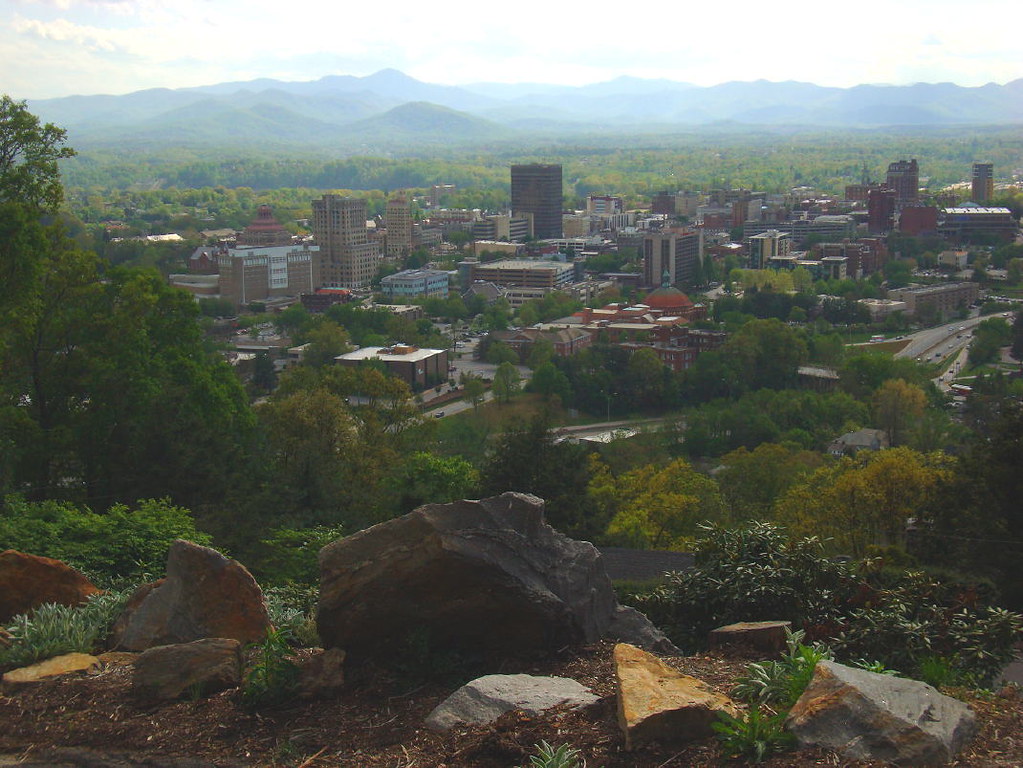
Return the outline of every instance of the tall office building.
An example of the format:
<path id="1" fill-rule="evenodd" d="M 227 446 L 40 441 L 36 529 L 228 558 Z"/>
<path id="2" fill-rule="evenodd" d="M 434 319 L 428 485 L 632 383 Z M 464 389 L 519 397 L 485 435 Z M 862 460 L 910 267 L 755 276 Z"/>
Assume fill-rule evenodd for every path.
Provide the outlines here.
<path id="1" fill-rule="evenodd" d="M 971 201 L 980 204 L 989 203 L 993 197 L 993 164 L 989 163 L 973 163 L 972 178 Z"/>
<path id="2" fill-rule="evenodd" d="M 380 261 L 380 253 L 377 244 L 369 242 L 366 220 L 366 204 L 364 200 L 328 194 L 321 199 L 313 201 L 313 231 L 315 240 L 320 249 L 321 263 L 320 275 L 323 285 L 346 288 L 356 288 L 368 286 L 375 275 Z"/>
<path id="3" fill-rule="evenodd" d="M 868 233 L 873 234 L 885 234 L 891 231 L 896 207 L 896 195 L 895 191 L 886 187 L 876 187 L 868 190 Z"/>
<path id="4" fill-rule="evenodd" d="M 642 247 L 644 276 L 644 286 L 655 287 L 662 285 L 666 278 L 670 285 L 689 283 L 694 274 L 696 263 L 703 259 L 703 231 L 668 231 L 647 234 L 644 238 Z"/>
<path id="5" fill-rule="evenodd" d="M 389 200 L 386 205 L 384 221 L 387 233 L 386 240 L 386 256 L 396 258 L 403 258 L 410 255 L 413 245 L 413 222 L 410 201 L 403 195 L 397 195 Z"/>
<path id="6" fill-rule="evenodd" d="M 913 159 L 909 161 L 899 161 L 889 164 L 887 172 L 885 186 L 895 192 L 895 203 L 897 212 L 907 205 L 916 205 L 919 200 L 919 170 L 917 160 Z"/>
<path id="7" fill-rule="evenodd" d="M 523 213 L 533 214 L 533 222 L 534 236 L 541 239 L 561 238 L 563 234 L 562 218 L 563 196 L 562 166 L 558 164 L 511 165 L 511 200 L 513 216 Z"/>

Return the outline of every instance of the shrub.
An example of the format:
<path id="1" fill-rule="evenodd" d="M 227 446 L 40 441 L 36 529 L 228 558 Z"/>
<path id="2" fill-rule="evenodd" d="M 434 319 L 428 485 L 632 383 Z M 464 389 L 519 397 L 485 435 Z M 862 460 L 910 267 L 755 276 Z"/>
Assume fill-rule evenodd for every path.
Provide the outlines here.
<path id="1" fill-rule="evenodd" d="M 530 763 L 528 768 L 585 768 L 586 762 L 581 756 L 578 750 L 568 745 L 561 745 L 555 748 L 545 741 L 541 741 L 536 747 L 536 754 L 530 757 Z"/>
<path id="2" fill-rule="evenodd" d="M 264 591 L 270 622 L 282 635 L 289 644 L 304 647 L 314 647 L 320 645 L 315 618 L 316 603 L 318 598 L 318 588 L 314 586 L 298 585 L 288 585 L 280 587 L 271 587 Z"/>
<path id="3" fill-rule="evenodd" d="M 758 763 L 773 754 L 791 748 L 796 740 L 792 734 L 784 730 L 785 712 L 773 714 L 754 705 L 743 715 L 736 717 L 720 711 L 718 721 L 711 724 L 716 732 L 725 752 L 730 756 L 748 758 Z"/>
<path id="4" fill-rule="evenodd" d="M 262 643 L 258 644 L 255 661 L 246 673 L 242 688 L 242 700 L 247 707 L 256 708 L 280 703 L 292 693 L 297 683 L 298 667 L 288 656 L 291 650 L 287 641 L 279 630 L 269 630 Z"/>
<path id="5" fill-rule="evenodd" d="M 827 646 L 820 644 L 802 645 L 803 633 L 798 631 L 786 634 L 787 651 L 780 660 L 748 664 L 746 675 L 741 677 L 732 691 L 732 695 L 743 700 L 760 704 L 776 704 L 787 710 L 792 707 L 802 694 L 812 678 L 818 661 L 834 659 L 831 651 Z"/>
<path id="6" fill-rule="evenodd" d="M 101 593 L 91 596 L 84 605 L 76 607 L 53 604 L 45 604 L 36 608 L 31 614 L 24 614 L 14 617 L 8 631 L 13 635 L 10 647 L 0 650 L 0 666 L 19 667 L 68 653 L 93 653 L 107 636 L 111 627 L 128 599 L 130 591 Z"/>

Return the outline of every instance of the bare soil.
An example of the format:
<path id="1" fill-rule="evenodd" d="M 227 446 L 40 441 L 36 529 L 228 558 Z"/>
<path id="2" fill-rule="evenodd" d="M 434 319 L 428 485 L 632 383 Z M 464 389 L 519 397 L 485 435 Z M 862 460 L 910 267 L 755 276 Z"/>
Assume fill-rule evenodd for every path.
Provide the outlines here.
<path id="1" fill-rule="evenodd" d="M 724 757 L 716 740 L 686 745 L 651 744 L 627 753 L 617 724 L 610 644 L 564 652 L 542 661 L 509 662 L 488 672 L 562 675 L 576 679 L 602 697 L 600 703 L 582 711 L 553 711 L 536 718 L 512 711 L 490 726 L 460 728 L 446 734 L 435 734 L 422 726 L 427 713 L 473 674 L 429 680 L 372 667 L 351 671 L 340 694 L 328 699 L 294 698 L 279 706 L 253 711 L 243 708 L 238 690 L 226 691 L 202 699 L 155 706 L 136 700 L 131 693 L 131 666 L 109 666 L 92 675 L 64 677 L 0 696 L 0 765 L 47 766 L 51 768 L 183 768 L 274 766 L 308 768 L 505 768 L 527 765 L 539 741 L 579 748 L 589 768 L 692 768 L 743 764 Z M 1023 766 L 1023 700 L 1014 687 L 997 694 L 978 694 L 958 690 L 949 692 L 967 700 L 977 713 L 981 732 L 953 765 L 966 767 Z M 726 692 L 748 660 L 710 654 L 667 659 L 670 664 Z M 821 750 L 787 752 L 763 763 L 771 768 L 881 765 L 847 760 Z"/>

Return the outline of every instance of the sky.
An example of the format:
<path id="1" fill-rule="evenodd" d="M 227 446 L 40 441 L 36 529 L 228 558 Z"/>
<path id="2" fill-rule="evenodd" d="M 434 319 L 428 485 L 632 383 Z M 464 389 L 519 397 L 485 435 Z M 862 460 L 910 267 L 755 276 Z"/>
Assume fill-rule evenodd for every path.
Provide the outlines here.
<path id="1" fill-rule="evenodd" d="M 153 87 L 175 88 L 263 78 L 305 82 L 329 75 L 367 75 L 384 68 L 395 68 L 423 81 L 456 85 L 475 82 L 537 82 L 582 85 L 624 76 L 671 79 L 706 86 L 734 80 L 794 80 L 841 88 L 863 83 L 952 82 L 969 87 L 1023 78 L 1023 51 L 1018 44 L 1020 8 L 1015 0 L 863 0 L 857 3 L 782 4 L 765 0 L 735 0 L 725 3 L 652 0 L 637 7 L 621 3 L 585 4 L 536 0 L 489 4 L 466 0 L 392 0 L 388 3 L 239 0 L 0 0 L 0 92 L 22 100 L 74 95 L 121 94 Z"/>

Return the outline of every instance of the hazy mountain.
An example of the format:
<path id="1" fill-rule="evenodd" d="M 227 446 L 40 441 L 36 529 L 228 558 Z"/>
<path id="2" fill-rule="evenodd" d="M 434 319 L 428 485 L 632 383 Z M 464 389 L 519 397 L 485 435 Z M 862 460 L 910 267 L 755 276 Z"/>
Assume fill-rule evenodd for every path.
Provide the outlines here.
<path id="1" fill-rule="evenodd" d="M 671 128 L 723 123 L 757 125 L 848 126 L 994 124 L 1023 122 L 1023 80 L 968 88 L 946 83 L 893 86 L 862 85 L 847 89 L 828 88 L 800 82 L 730 82 L 707 88 L 667 80 L 624 77 L 580 87 L 537 84 L 473 84 L 461 87 L 425 83 L 390 68 L 365 77 L 329 76 L 308 83 L 263 79 L 182 89 L 153 89 L 120 96 L 77 96 L 31 102 L 30 109 L 45 120 L 68 128 L 73 142 L 82 148 L 90 143 L 167 141 L 229 144 L 233 142 L 374 143 L 428 141 L 477 142 L 517 135 L 616 131 L 663 131 Z"/>

